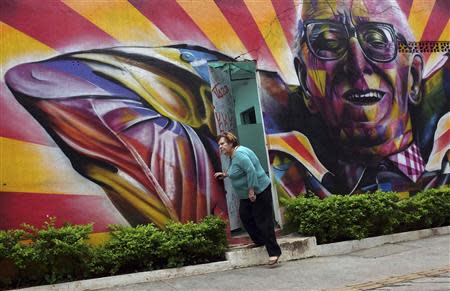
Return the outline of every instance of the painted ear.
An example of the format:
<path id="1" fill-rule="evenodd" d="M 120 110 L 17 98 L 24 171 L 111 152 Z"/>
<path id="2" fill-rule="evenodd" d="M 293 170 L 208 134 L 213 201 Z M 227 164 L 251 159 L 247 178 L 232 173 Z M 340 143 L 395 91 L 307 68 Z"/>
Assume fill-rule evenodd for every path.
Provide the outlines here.
<path id="1" fill-rule="evenodd" d="M 422 98 L 422 94 L 421 90 L 422 88 L 423 74 L 423 60 L 421 56 L 422 55 L 416 54 L 413 57 L 412 62 L 410 68 L 410 81 L 408 85 L 409 87 L 409 101 L 413 104 L 418 104 L 421 102 Z"/>
<path id="2" fill-rule="evenodd" d="M 302 90 L 302 95 L 306 106 L 310 112 L 310 113 L 314 114 L 318 112 L 317 108 L 312 100 L 312 96 L 310 92 L 307 87 L 306 83 L 307 71 L 305 63 L 300 58 L 296 57 L 294 60 L 294 63 L 296 71 L 297 76 L 299 80 L 300 86 Z"/>

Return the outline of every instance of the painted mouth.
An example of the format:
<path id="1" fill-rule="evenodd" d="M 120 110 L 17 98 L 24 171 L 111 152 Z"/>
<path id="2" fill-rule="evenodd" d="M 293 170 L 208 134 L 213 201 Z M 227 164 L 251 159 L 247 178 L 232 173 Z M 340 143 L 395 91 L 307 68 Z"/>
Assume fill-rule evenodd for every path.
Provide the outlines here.
<path id="1" fill-rule="evenodd" d="M 344 99 L 356 105 L 371 105 L 378 102 L 382 99 L 385 94 L 386 93 L 376 90 L 367 90 L 363 91 L 359 90 L 348 90 L 343 96 Z"/>

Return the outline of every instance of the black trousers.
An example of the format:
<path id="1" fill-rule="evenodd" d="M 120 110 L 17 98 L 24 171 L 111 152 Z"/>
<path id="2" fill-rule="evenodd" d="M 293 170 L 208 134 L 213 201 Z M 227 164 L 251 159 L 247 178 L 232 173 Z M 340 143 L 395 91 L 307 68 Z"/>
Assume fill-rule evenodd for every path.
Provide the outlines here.
<path id="1" fill-rule="evenodd" d="M 252 202 L 248 199 L 240 199 L 240 205 L 239 210 L 240 218 L 244 226 L 253 242 L 258 245 L 265 246 L 269 256 L 281 256 L 281 250 L 276 240 L 274 228 L 274 217 L 272 203 L 271 187 L 269 186 L 264 191 L 257 195 L 256 201 Z"/>

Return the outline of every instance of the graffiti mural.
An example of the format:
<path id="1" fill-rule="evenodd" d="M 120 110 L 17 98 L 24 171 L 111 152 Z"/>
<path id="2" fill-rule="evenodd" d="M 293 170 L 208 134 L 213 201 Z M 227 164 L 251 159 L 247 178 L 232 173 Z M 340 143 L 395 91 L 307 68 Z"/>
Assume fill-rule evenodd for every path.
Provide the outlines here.
<path id="1" fill-rule="evenodd" d="M 213 179 L 213 173 L 220 168 L 220 160 L 214 138 L 216 131 L 207 62 L 215 61 L 256 60 L 260 82 L 260 95 L 273 175 L 279 196 L 297 196 L 309 190 L 322 197 L 335 193 L 343 194 L 379 190 L 413 191 L 448 183 L 450 135 L 448 49 L 432 52 L 400 52 L 399 46 L 422 41 L 449 41 L 448 0 L 415 1 L 306 1 L 286 0 L 208 0 L 202 1 L 148 0 L 81 1 L 71 0 L 51 1 L 11 0 L 0 2 L 0 16 L 2 33 L 1 84 L 1 158 L 0 229 L 13 228 L 24 222 L 40 225 L 47 216 L 57 216 L 60 222 L 93 223 L 95 232 L 104 232 L 111 223 L 135 225 L 150 222 L 162 227 L 167 220 L 197 221 L 210 213 L 228 217 L 223 184 Z"/>
<path id="2" fill-rule="evenodd" d="M 450 115 L 449 83 L 448 66 L 444 65 L 448 57 L 448 48 L 442 51 L 447 54 L 431 70 L 426 64 L 436 57 L 428 51 L 399 52 L 400 43 L 407 47 L 421 34 L 411 29 L 418 25 L 409 22 L 401 7 L 394 1 L 312 1 L 304 4 L 299 16 L 299 30 L 295 50 L 295 64 L 301 90 L 290 95 L 285 105 L 278 101 L 274 107 L 272 90 L 267 88 L 263 94 L 266 98 L 266 126 L 271 133 L 269 139 L 272 149 L 272 165 L 279 184 L 279 195 L 292 196 L 311 191 L 322 198 L 336 193 L 345 194 L 368 192 L 378 190 L 404 192 L 412 192 L 449 183 Z M 448 15 L 438 18 L 437 22 L 449 23 Z M 442 3 L 444 11 L 449 11 L 449 6 Z M 279 81 L 276 85 L 282 87 L 283 83 Z M 421 35 L 426 39 L 432 35 Z M 413 0 L 413 5 L 420 5 Z M 427 27 L 424 31 L 432 31 Z"/>

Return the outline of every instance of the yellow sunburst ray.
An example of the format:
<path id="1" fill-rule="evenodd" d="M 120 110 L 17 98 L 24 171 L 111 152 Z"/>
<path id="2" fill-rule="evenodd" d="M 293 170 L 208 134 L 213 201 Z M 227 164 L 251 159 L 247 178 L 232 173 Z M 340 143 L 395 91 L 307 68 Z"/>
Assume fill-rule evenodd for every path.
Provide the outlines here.
<path id="1" fill-rule="evenodd" d="M 409 24 L 417 41 L 421 40 L 424 31 L 427 25 L 435 3 L 435 0 L 430 0 L 426 1 L 420 0 L 414 0 L 411 7 L 408 19 Z"/>
<path id="2" fill-rule="evenodd" d="M 0 137 L 0 154 L 1 166 L 0 179 L 2 182 L 0 185 L 0 192 L 27 192 L 49 194 L 76 194 L 105 195 L 103 190 L 98 186 L 84 178 L 73 169 L 69 161 L 64 155 L 59 148 L 30 143 L 4 137 Z"/>
<path id="3" fill-rule="evenodd" d="M 230 55 L 239 55 L 246 52 L 246 48 L 232 27 L 213 0 L 205 0 L 201 1 L 177 1 L 178 3 L 199 27 L 214 45 L 220 51 Z"/>
<path id="4" fill-rule="evenodd" d="M 286 82 L 290 84 L 296 84 L 298 82 L 293 65 L 293 57 L 291 49 L 287 40 L 284 34 L 284 31 L 279 21 L 272 3 L 270 0 L 260 0 L 260 1 L 244 0 L 245 3 L 257 25 L 263 36 L 266 42 L 268 47 L 272 54 L 280 69 L 281 73 L 284 77 Z M 260 8 L 264 6 L 264 10 Z"/>
<path id="5" fill-rule="evenodd" d="M 0 65 L 2 69 L 2 78 L 7 69 L 16 64 L 29 60 L 33 60 L 47 58 L 56 54 L 55 50 L 5 23 L 0 22 L 1 39 L 0 40 L 1 51 L 0 58 Z"/>
<path id="6" fill-rule="evenodd" d="M 106 2 L 98 1 L 61 0 L 67 5 L 107 33 L 119 41 L 125 44 L 134 44 L 154 46 L 169 44 L 168 38 L 157 27 L 129 2 L 124 0 L 111 0 Z"/>

